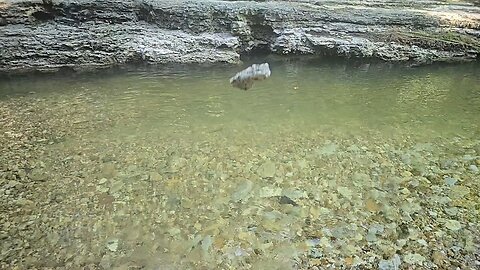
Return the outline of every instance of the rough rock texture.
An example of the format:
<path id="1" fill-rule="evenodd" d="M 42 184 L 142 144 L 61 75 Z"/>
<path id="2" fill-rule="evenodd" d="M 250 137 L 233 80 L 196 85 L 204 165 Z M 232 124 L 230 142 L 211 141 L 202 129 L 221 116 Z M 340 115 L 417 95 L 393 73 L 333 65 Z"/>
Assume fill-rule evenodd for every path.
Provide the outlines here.
<path id="1" fill-rule="evenodd" d="M 240 54 L 258 50 L 281 54 L 313 54 L 382 59 L 388 61 L 403 61 L 418 64 L 440 61 L 464 61 L 478 59 L 480 50 L 480 8 L 477 4 L 428 0 L 403 1 L 397 0 L 377 1 L 316 0 L 276 1 L 212 1 L 131 0 L 121 1 L 99 0 L 73 0 L 41 1 L 8 1 L 0 1 L 0 72 L 13 73 L 35 71 L 55 71 L 63 68 L 79 70 L 101 68 L 135 62 L 162 63 L 190 63 L 221 62 L 234 63 L 239 61 Z"/>

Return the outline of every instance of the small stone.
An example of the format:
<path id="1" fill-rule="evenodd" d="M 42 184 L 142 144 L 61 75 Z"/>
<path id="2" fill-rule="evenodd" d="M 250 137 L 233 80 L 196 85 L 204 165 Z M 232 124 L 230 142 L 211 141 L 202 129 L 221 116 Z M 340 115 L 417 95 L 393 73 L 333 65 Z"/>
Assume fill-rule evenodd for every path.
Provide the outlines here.
<path id="1" fill-rule="evenodd" d="M 460 222 L 456 220 L 447 220 L 445 224 L 445 226 L 449 229 L 453 231 L 457 231 L 461 229 L 462 227 Z"/>
<path id="2" fill-rule="evenodd" d="M 372 199 L 367 199 L 365 203 L 365 207 L 368 211 L 373 212 L 377 212 L 381 209 L 380 208 L 376 201 Z"/>
<path id="3" fill-rule="evenodd" d="M 417 242 L 418 243 L 421 245 L 426 247 L 427 246 L 428 246 L 427 242 L 423 239 L 418 239 Z"/>
<path id="4" fill-rule="evenodd" d="M 450 197 L 453 199 L 463 199 L 464 197 L 470 193 L 470 189 L 467 187 L 459 185 L 455 185 L 457 186 L 453 186 L 450 191 Z"/>
<path id="5" fill-rule="evenodd" d="M 260 190 L 259 195 L 260 197 L 264 198 L 277 196 L 281 196 L 282 192 L 282 189 L 280 188 L 268 187 L 264 187 Z"/>
<path id="6" fill-rule="evenodd" d="M 449 177 L 446 177 L 444 180 L 446 185 L 449 186 L 454 186 L 458 181 L 457 179 Z"/>
<path id="7" fill-rule="evenodd" d="M 373 242 L 377 241 L 377 239 L 376 235 L 372 233 L 368 233 L 365 238 L 368 242 Z"/>
<path id="8" fill-rule="evenodd" d="M 112 163 L 105 163 L 103 167 L 101 176 L 105 178 L 112 178 L 116 176 L 117 174 L 116 170 L 115 169 L 115 165 Z"/>
<path id="9" fill-rule="evenodd" d="M 404 261 L 409 264 L 418 264 L 422 265 L 425 260 L 425 256 L 424 258 L 422 255 L 415 253 L 409 253 L 404 256 Z"/>
<path id="10" fill-rule="evenodd" d="M 280 196 L 279 203 L 282 204 L 289 204 L 295 206 L 299 205 L 294 201 L 288 197 L 286 196 Z"/>
<path id="11" fill-rule="evenodd" d="M 253 186 L 253 185 L 252 181 L 248 180 L 245 180 L 245 181 L 239 184 L 235 191 L 232 195 L 232 200 L 235 202 L 244 201 L 248 199 L 251 195 L 250 194 L 252 190 Z"/>
<path id="12" fill-rule="evenodd" d="M 106 178 L 102 178 L 99 180 L 99 184 L 101 185 L 107 182 L 108 180 Z"/>
<path id="13" fill-rule="evenodd" d="M 275 164 L 271 161 L 267 161 L 261 165 L 258 170 L 259 175 L 264 178 L 270 178 L 274 177 L 276 171 Z"/>
<path id="14" fill-rule="evenodd" d="M 107 254 L 105 254 L 100 261 L 100 266 L 104 268 L 102 269 L 111 269 L 112 264 L 110 256 Z"/>
<path id="15" fill-rule="evenodd" d="M 435 265 L 436 264 L 437 266 L 441 266 L 445 263 L 443 263 L 447 258 L 443 253 L 436 251 L 434 251 L 432 255 L 432 259 Z"/>
<path id="16" fill-rule="evenodd" d="M 150 174 L 150 180 L 155 181 L 161 181 L 162 179 L 161 173 L 160 175 L 158 172 L 153 172 L 151 173 Z"/>
<path id="17" fill-rule="evenodd" d="M 336 191 L 344 197 L 350 200 L 352 199 L 352 191 L 346 187 L 338 187 Z"/>
<path id="18" fill-rule="evenodd" d="M 397 254 L 396 254 L 389 260 L 382 260 L 379 262 L 378 269 L 383 270 L 395 270 L 399 269 L 401 262 L 400 256 Z"/>
<path id="19" fill-rule="evenodd" d="M 47 241 L 53 246 L 55 246 L 60 239 L 60 237 L 58 233 L 54 232 L 50 233 L 48 233 L 47 236 Z"/>
<path id="20" fill-rule="evenodd" d="M 445 209 L 445 213 L 446 213 L 451 216 L 455 216 L 457 215 L 459 210 L 458 209 L 457 207 L 450 207 L 452 208 L 447 208 Z"/>
<path id="21" fill-rule="evenodd" d="M 316 151 L 317 155 L 320 156 L 326 156 L 333 155 L 337 150 L 338 146 L 332 143 L 328 143 L 330 144 L 326 144 L 322 147 Z"/>
<path id="22" fill-rule="evenodd" d="M 48 175 L 40 170 L 41 169 L 34 169 L 31 174 L 30 177 L 33 181 L 40 182 L 46 181 L 48 177 Z"/>
<path id="23" fill-rule="evenodd" d="M 111 252 L 116 252 L 118 248 L 118 239 L 113 239 L 109 241 L 108 240 L 107 246 L 108 250 L 113 251 Z"/>
<path id="24" fill-rule="evenodd" d="M 478 173 L 479 171 L 478 167 L 475 165 L 470 165 L 469 168 L 469 170 L 475 173 Z"/>
<path id="25" fill-rule="evenodd" d="M 116 193 L 122 190 L 124 186 L 124 185 L 123 181 L 118 180 L 118 181 L 113 182 L 111 186 L 110 191 L 112 193 Z"/>
<path id="26" fill-rule="evenodd" d="M 110 190 L 108 189 L 110 188 L 102 186 L 98 186 L 97 185 L 96 190 L 102 193 L 106 193 Z"/>
<path id="27" fill-rule="evenodd" d="M 6 186 L 7 190 L 9 188 L 18 187 L 16 186 L 21 186 L 22 184 L 18 181 L 14 180 L 10 180 L 7 184 Z"/>

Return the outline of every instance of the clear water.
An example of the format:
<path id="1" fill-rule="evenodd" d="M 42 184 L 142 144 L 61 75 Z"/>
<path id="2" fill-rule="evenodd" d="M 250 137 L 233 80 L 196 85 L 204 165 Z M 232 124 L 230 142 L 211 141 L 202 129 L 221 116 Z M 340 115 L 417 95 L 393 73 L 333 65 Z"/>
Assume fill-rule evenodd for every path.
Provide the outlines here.
<path id="1" fill-rule="evenodd" d="M 477 63 L 409 68 L 384 64 L 359 64 L 337 61 L 265 58 L 250 60 L 246 63 L 269 61 L 273 76 L 247 91 L 232 88 L 227 80 L 243 67 L 222 66 L 155 68 L 81 75 L 19 77 L 0 80 L 0 135 L 3 164 L 0 168 L 3 194 L 2 266 L 71 268 L 78 267 L 138 269 L 286 269 L 372 267 L 400 262 L 401 266 L 438 267 L 463 266 L 476 267 L 479 251 L 478 245 L 480 142 L 480 67 Z"/>

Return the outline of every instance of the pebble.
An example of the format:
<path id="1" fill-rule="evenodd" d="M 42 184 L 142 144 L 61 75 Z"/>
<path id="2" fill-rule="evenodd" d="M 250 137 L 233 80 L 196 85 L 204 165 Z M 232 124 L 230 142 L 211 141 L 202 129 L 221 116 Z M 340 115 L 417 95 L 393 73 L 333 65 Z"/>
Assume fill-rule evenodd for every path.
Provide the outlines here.
<path id="1" fill-rule="evenodd" d="M 462 227 L 460 222 L 456 220 L 447 220 L 445 224 L 445 226 L 449 229 L 453 231 L 457 231 L 461 229 Z"/>
<path id="2" fill-rule="evenodd" d="M 264 178 L 273 178 L 276 172 L 275 164 L 271 161 L 267 161 L 261 165 L 258 170 L 259 175 Z"/>
<path id="3" fill-rule="evenodd" d="M 478 173 L 479 171 L 478 167 L 475 165 L 470 165 L 469 168 L 469 170 L 475 173 Z"/>
<path id="4" fill-rule="evenodd" d="M 449 177 L 446 177 L 444 180 L 446 185 L 449 186 L 454 186 L 458 181 L 457 179 Z"/>
<path id="5" fill-rule="evenodd" d="M 118 248 L 118 239 L 113 239 L 109 241 L 108 240 L 107 246 L 108 250 L 113 251 L 111 252 L 116 252 Z"/>
<path id="6" fill-rule="evenodd" d="M 286 196 L 281 196 L 279 200 L 279 203 L 282 204 L 289 204 L 295 206 L 299 205 L 294 201 L 288 197 Z"/>
<path id="7" fill-rule="evenodd" d="M 235 202 L 237 202 L 245 200 L 249 197 L 253 187 L 253 182 L 249 180 L 245 180 L 245 181 L 239 184 L 232 196 L 232 200 Z"/>
<path id="8" fill-rule="evenodd" d="M 106 178 L 102 178 L 99 180 L 99 184 L 101 185 L 107 182 L 108 180 Z"/>
<path id="9" fill-rule="evenodd" d="M 43 172 L 38 169 L 34 169 L 36 170 L 33 170 L 30 176 L 30 177 L 33 181 L 42 182 L 47 180 L 48 176 Z"/>
<path id="10" fill-rule="evenodd" d="M 282 190 L 281 188 L 269 187 L 263 187 L 260 191 L 259 193 L 259 197 L 264 198 L 270 197 L 281 196 L 282 192 Z"/>
<path id="11" fill-rule="evenodd" d="M 401 259 L 399 255 L 397 254 L 396 254 L 389 260 L 380 260 L 378 267 L 378 269 L 383 270 L 398 270 L 401 264 Z"/>
<path id="12" fill-rule="evenodd" d="M 425 260 L 425 257 L 417 253 L 409 253 L 405 255 L 404 258 L 403 258 L 406 263 L 411 264 L 418 264 L 422 265 Z"/>

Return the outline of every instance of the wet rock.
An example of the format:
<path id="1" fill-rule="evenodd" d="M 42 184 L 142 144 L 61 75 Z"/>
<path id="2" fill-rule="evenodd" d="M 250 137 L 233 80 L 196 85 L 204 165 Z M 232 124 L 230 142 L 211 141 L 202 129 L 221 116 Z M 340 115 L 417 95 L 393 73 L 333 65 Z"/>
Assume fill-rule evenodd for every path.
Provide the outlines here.
<path id="1" fill-rule="evenodd" d="M 259 197 L 263 198 L 267 198 L 272 197 L 281 196 L 282 192 L 282 190 L 281 188 L 269 187 L 263 187 L 259 192 Z"/>
<path id="2" fill-rule="evenodd" d="M 369 227 L 366 237 L 365 238 L 365 239 L 370 242 L 373 242 L 377 241 L 377 235 L 381 235 L 384 231 L 384 226 L 380 224 L 374 224 Z"/>
<path id="3" fill-rule="evenodd" d="M 245 181 L 238 185 L 238 186 L 232 196 L 232 200 L 235 202 L 244 201 L 248 199 L 251 195 L 251 193 L 253 186 L 253 182 L 249 180 L 245 180 Z"/>
<path id="4" fill-rule="evenodd" d="M 116 176 L 117 174 L 117 170 L 116 172 L 115 165 L 112 163 L 107 163 L 103 165 L 102 170 L 101 176 L 104 178 L 112 178 Z"/>
<path id="5" fill-rule="evenodd" d="M 264 178 L 270 178 L 274 177 L 276 172 L 276 168 L 275 163 L 274 163 L 271 161 L 267 161 L 261 165 L 258 170 L 259 175 Z"/>
<path id="6" fill-rule="evenodd" d="M 99 184 L 101 185 L 105 184 L 108 180 L 106 178 L 102 178 L 99 180 Z"/>
<path id="7" fill-rule="evenodd" d="M 383 270 L 398 270 L 401 264 L 401 259 L 399 255 L 397 254 L 396 254 L 389 260 L 381 260 L 378 265 L 378 269 Z"/>
<path id="8" fill-rule="evenodd" d="M 458 181 L 457 179 L 449 177 L 446 177 L 444 180 L 446 185 L 449 186 L 454 186 Z"/>
<path id="9" fill-rule="evenodd" d="M 456 185 L 457 186 L 453 186 L 450 191 L 450 197 L 455 200 L 463 199 L 464 197 L 470 193 L 470 188 L 464 186 Z"/>
<path id="10" fill-rule="evenodd" d="M 151 174 L 150 172 L 149 179 L 156 182 L 158 181 L 161 181 L 162 179 L 162 175 L 157 172 L 152 172 Z"/>
<path id="11" fill-rule="evenodd" d="M 478 173 L 479 171 L 479 170 L 477 166 L 472 164 L 472 165 L 469 166 L 469 170 L 474 173 Z"/>
<path id="12" fill-rule="evenodd" d="M 107 242 L 107 249 L 112 252 L 116 252 L 118 248 L 119 242 L 119 240 L 117 239 L 112 239 Z"/>
<path id="13" fill-rule="evenodd" d="M 268 62 L 261 64 L 254 64 L 246 69 L 239 72 L 234 76 L 230 79 L 230 83 L 235 87 L 245 90 L 250 89 L 255 81 L 260 81 L 270 77 L 271 73 Z"/>
<path id="14" fill-rule="evenodd" d="M 322 147 L 317 150 L 317 154 L 320 156 L 327 156 L 332 155 L 336 152 L 338 147 L 337 145 L 332 143 L 327 143 L 329 144 L 326 144 Z"/>
<path id="15" fill-rule="evenodd" d="M 453 231 L 457 231 L 461 229 L 462 227 L 461 223 L 459 221 L 455 220 L 447 220 L 445 224 L 445 226 L 449 229 Z"/>
<path id="16" fill-rule="evenodd" d="M 459 210 L 457 207 L 452 207 L 450 208 L 446 208 L 445 211 L 448 215 L 452 216 L 456 216 L 458 214 Z"/>
<path id="17" fill-rule="evenodd" d="M 109 191 L 109 187 L 102 186 L 98 186 L 97 185 L 96 190 L 102 193 L 107 193 Z"/>
<path id="18" fill-rule="evenodd" d="M 352 192 L 349 188 L 345 187 L 338 187 L 336 191 L 344 197 L 350 200 L 352 199 Z"/>
<path id="19" fill-rule="evenodd" d="M 280 196 L 279 201 L 280 204 L 289 204 L 295 206 L 299 205 L 298 204 L 290 198 L 286 196 Z"/>
<path id="20" fill-rule="evenodd" d="M 375 3 L 356 1 L 352 2 L 338 1 L 319 2 L 315 1 L 273 1 L 266 4 L 261 1 L 126 1 L 121 3 L 109 0 L 95 1 L 54 1 L 49 11 L 39 7 L 36 1 L 16 1 L 0 6 L 0 21 L 2 32 L 0 43 L 4 46 L 0 71 L 9 72 L 44 71 L 57 71 L 61 69 L 85 70 L 116 66 L 134 62 L 157 63 L 209 63 L 216 62 L 239 63 L 240 55 L 260 48 L 278 54 L 313 54 L 382 59 L 388 61 L 409 61 L 419 64 L 441 61 L 464 61 L 476 59 L 479 52 L 476 42 L 478 23 L 474 16 L 479 13 L 479 8 L 472 5 L 418 1 L 414 4 L 395 1 L 386 1 Z M 17 46 L 21 43 L 28 46 Z"/>
<path id="21" fill-rule="evenodd" d="M 422 265 L 423 263 L 426 259 L 425 257 L 417 253 L 407 253 L 403 258 L 404 262 L 408 264 L 417 264 Z"/>
<path id="22" fill-rule="evenodd" d="M 33 181 L 40 182 L 46 181 L 48 179 L 48 175 L 40 169 L 35 169 L 31 172 L 30 177 Z"/>

